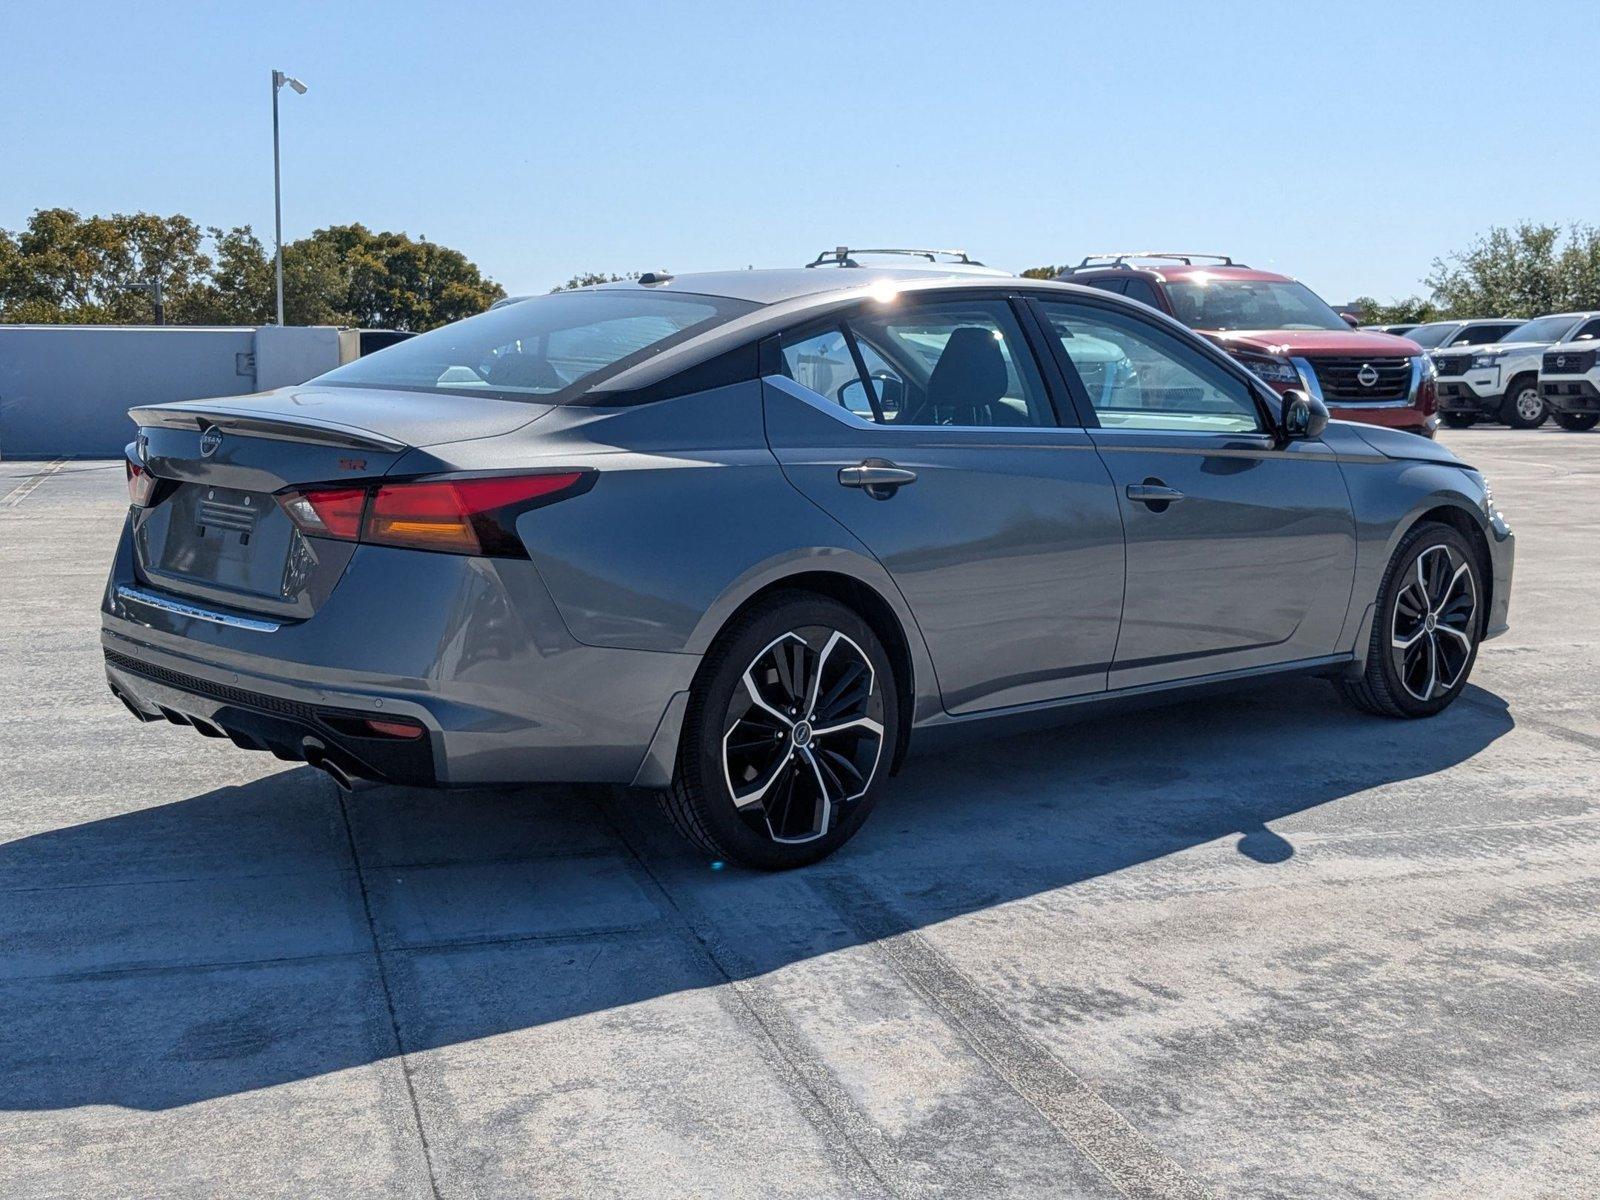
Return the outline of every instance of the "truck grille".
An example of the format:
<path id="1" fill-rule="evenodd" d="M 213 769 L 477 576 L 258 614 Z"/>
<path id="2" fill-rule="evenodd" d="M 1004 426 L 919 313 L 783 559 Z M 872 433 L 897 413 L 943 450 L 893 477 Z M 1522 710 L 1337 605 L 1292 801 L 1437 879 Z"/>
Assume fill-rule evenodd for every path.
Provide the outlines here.
<path id="1" fill-rule="evenodd" d="M 1595 365 L 1596 351 L 1552 351 L 1544 354 L 1542 362 L 1542 370 L 1547 373 L 1566 374 L 1584 374 Z"/>
<path id="2" fill-rule="evenodd" d="M 1326 357 L 1308 359 L 1316 374 L 1325 400 L 1331 403 L 1389 402 L 1409 398 L 1412 373 L 1411 359 L 1407 357 L 1391 358 L 1340 358 Z"/>
<path id="3" fill-rule="evenodd" d="M 1434 355 L 1434 360 L 1437 372 L 1441 376 L 1458 377 L 1463 376 L 1469 371 L 1471 355 L 1459 354 L 1461 355 Z"/>

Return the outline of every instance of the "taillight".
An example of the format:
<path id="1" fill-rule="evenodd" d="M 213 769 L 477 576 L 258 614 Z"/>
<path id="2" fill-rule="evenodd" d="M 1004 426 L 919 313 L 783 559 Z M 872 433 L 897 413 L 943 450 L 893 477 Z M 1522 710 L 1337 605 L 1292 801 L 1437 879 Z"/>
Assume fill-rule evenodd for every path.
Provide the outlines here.
<path id="1" fill-rule="evenodd" d="M 279 502 L 291 519 L 304 533 L 343 540 L 358 540 L 362 517 L 368 493 L 366 488 L 337 488 L 299 493 L 295 492 L 280 494 Z"/>
<path id="2" fill-rule="evenodd" d="M 125 464 L 130 504 L 140 508 L 148 504 L 159 480 L 145 467 L 135 463 L 130 459 L 125 459 Z"/>
<path id="3" fill-rule="evenodd" d="M 440 478 L 381 483 L 361 488 L 345 487 L 288 491 L 277 495 L 281 507 L 301 531 L 308 535 L 375 544 L 479 556 L 526 557 L 526 552 L 514 529 L 516 518 L 530 509 L 585 491 L 594 479 L 593 471 L 570 471 L 535 474 Z"/>

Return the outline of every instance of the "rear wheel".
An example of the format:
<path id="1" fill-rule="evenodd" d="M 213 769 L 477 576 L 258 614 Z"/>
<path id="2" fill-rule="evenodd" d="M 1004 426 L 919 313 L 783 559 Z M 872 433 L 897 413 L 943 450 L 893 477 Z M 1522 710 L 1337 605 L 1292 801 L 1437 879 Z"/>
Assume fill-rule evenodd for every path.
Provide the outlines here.
<path id="1" fill-rule="evenodd" d="M 801 592 L 777 593 L 739 617 L 713 647 L 691 694 L 675 777 L 662 800 L 669 817 L 690 840 L 719 858 L 762 869 L 786 869 L 819 861 L 843 845 L 864 822 L 892 758 L 899 718 L 893 671 L 882 644 L 864 620 L 851 609 L 829 598 Z"/>
<path id="2" fill-rule="evenodd" d="M 1424 522 L 1409 531 L 1397 548 L 1381 585 L 1364 674 L 1359 679 L 1339 681 L 1342 693 L 1357 708 L 1380 715 L 1410 718 L 1432 716 L 1450 705 L 1463 690 L 1475 660 L 1483 626 L 1483 585 L 1476 552 L 1459 531 L 1442 523 Z"/>
<path id="3" fill-rule="evenodd" d="M 1586 431 L 1594 428 L 1600 421 L 1600 413 L 1566 413 L 1552 411 L 1551 415 L 1555 421 L 1561 428 L 1571 431 Z"/>
<path id="4" fill-rule="evenodd" d="M 1513 428 L 1523 429 L 1534 428 L 1543 424 L 1548 414 L 1548 409 L 1539 391 L 1537 377 L 1533 375 L 1525 375 L 1514 379 L 1506 394 L 1501 410 L 1501 421 Z"/>
<path id="5" fill-rule="evenodd" d="M 1441 415 L 1445 424 L 1452 429 L 1465 429 L 1474 424 L 1476 419 L 1473 415 L 1464 413 L 1446 413 Z"/>

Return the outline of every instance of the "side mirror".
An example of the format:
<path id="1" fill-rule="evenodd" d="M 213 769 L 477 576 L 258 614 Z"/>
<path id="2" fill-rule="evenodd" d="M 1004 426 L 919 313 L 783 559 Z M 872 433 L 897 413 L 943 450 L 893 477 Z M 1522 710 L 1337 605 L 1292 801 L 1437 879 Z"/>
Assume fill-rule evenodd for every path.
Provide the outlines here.
<path id="1" fill-rule="evenodd" d="M 1323 402 L 1298 389 L 1289 389 L 1283 394 L 1280 416 L 1280 433 L 1284 441 L 1297 440 L 1312 440 L 1321 436 L 1329 423 L 1329 413 Z"/>
<path id="2" fill-rule="evenodd" d="M 848 410 L 854 414 L 869 419 L 873 418 L 873 410 L 864 385 L 860 379 L 852 379 L 836 391 L 836 399 Z M 872 384 L 880 410 L 886 413 L 898 413 L 903 397 L 903 385 L 900 380 L 881 374 L 872 376 Z"/>
<path id="3" fill-rule="evenodd" d="M 1340 315 L 1347 325 L 1353 328 L 1359 328 L 1361 323 L 1360 317 L 1354 314 L 1348 313 L 1341 313 Z"/>

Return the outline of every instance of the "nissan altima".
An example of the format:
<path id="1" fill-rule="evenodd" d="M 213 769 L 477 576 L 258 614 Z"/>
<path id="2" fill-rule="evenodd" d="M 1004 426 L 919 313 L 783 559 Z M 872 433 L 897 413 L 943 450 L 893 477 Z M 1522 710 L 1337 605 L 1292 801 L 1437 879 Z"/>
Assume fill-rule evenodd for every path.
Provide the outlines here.
<path id="1" fill-rule="evenodd" d="M 406 341 L 299 386 L 251 396 L 138 407 L 126 467 L 131 502 L 103 602 L 103 648 L 111 691 L 142 721 L 167 721 L 352 779 L 436 787 L 597 780 L 656 792 L 680 830 L 713 856 L 769 869 L 813 863 L 851 838 L 911 747 L 1000 717 L 1035 724 L 1102 705 L 1292 673 L 1329 679 L 1359 708 L 1396 719 L 1434 716 L 1461 695 L 1481 641 L 1506 629 L 1514 541 L 1483 478 L 1446 449 L 1402 432 L 1330 421 L 1318 400 L 1296 391 L 1280 397 L 1225 353 L 1149 307 L 1070 283 L 847 264 L 807 269 L 664 275 L 522 300 Z"/>

